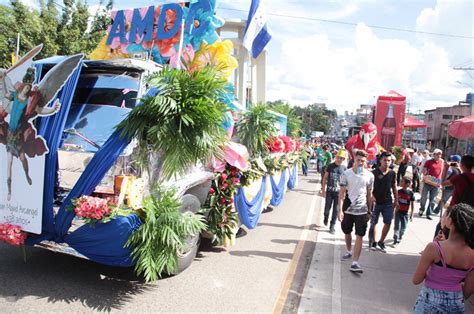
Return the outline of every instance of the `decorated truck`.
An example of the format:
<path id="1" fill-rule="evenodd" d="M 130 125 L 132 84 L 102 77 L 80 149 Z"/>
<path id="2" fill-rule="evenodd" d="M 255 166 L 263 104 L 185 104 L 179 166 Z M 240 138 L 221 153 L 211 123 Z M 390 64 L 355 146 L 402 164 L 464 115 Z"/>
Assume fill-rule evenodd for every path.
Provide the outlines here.
<path id="1" fill-rule="evenodd" d="M 215 1 L 201 0 L 186 4 L 167 4 L 162 6 L 112 12 L 113 23 L 98 48 L 85 61 L 83 55 L 54 57 L 32 62 L 42 46 L 34 48 L 9 69 L 0 71 L 0 178 L 6 178 L 0 184 L 0 240 L 15 245 L 28 245 L 73 255 L 107 265 L 125 267 L 132 266 L 149 281 L 159 278 L 162 273 L 178 273 L 190 265 L 196 254 L 201 236 L 210 237 L 216 245 L 231 242 L 240 224 L 255 229 L 262 211 L 269 205 L 278 206 L 286 190 L 296 185 L 299 144 L 292 138 L 277 134 L 278 119 L 272 118 L 264 104 L 255 105 L 240 113 L 231 110 L 236 101 L 229 78 L 238 64 L 231 54 L 233 48 L 231 41 L 221 41 L 215 31 L 224 22 L 214 15 Z"/>

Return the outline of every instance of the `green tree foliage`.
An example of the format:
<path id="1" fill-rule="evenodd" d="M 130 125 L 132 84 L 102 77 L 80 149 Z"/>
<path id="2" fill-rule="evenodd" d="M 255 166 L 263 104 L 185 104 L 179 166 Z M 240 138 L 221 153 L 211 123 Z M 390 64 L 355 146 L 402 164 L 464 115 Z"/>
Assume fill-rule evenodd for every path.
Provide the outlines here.
<path id="1" fill-rule="evenodd" d="M 309 105 L 306 107 L 295 107 L 295 111 L 298 116 L 302 117 L 302 129 L 303 133 L 308 135 L 313 131 L 321 131 L 327 134 L 331 129 L 332 122 L 337 118 L 337 114 L 336 110 L 328 110 L 325 104 L 314 103 Z"/>
<path id="2" fill-rule="evenodd" d="M 266 103 L 272 111 L 280 113 L 287 116 L 288 120 L 287 125 L 287 135 L 296 137 L 301 134 L 302 124 L 301 117 L 297 115 L 296 111 L 291 105 L 286 102 L 282 100 L 272 101 Z"/>
<path id="3" fill-rule="evenodd" d="M 20 0 L 11 0 L 10 5 L 0 5 L 0 67 L 7 68 L 11 66 L 11 53 L 15 52 L 17 35 L 20 34 L 20 45 L 19 54 L 23 55 L 37 45 L 43 43 L 43 49 L 37 58 L 43 58 L 55 55 L 69 55 L 79 53 L 89 54 L 98 44 L 105 35 L 107 27 L 110 23 L 109 12 L 113 6 L 113 1 L 109 0 L 104 8 L 102 0 L 99 4 L 99 8 L 92 17 L 89 12 L 87 3 L 83 0 L 64 0 L 59 13 L 56 0 L 40 0 L 38 10 L 27 6 Z"/>

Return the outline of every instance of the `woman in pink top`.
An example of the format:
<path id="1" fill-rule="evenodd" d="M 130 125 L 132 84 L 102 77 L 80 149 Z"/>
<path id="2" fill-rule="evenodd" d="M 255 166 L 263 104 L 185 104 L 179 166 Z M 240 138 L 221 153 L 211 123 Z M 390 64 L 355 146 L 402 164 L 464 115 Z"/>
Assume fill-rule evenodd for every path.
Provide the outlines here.
<path id="1" fill-rule="evenodd" d="M 425 285 L 421 290 L 416 301 L 413 312 L 416 313 L 464 313 L 464 298 L 468 298 L 474 291 L 474 209 L 469 205 L 462 203 L 454 206 L 451 211 L 447 213 L 443 216 L 444 224 L 450 231 L 450 235 L 448 239 L 440 242 L 436 240 L 426 246 L 419 261 L 416 271 L 413 275 L 412 280 L 415 285 L 419 284 L 425 281 Z"/>

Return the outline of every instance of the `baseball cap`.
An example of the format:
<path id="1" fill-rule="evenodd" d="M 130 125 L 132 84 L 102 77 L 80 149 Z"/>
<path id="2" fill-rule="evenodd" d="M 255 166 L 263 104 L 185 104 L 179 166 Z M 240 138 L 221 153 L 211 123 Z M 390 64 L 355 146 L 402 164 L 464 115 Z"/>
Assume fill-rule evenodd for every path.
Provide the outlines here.
<path id="1" fill-rule="evenodd" d="M 461 156 L 459 155 L 451 155 L 449 158 L 450 161 L 455 162 L 460 162 L 461 160 Z"/>
<path id="2" fill-rule="evenodd" d="M 338 151 L 336 155 L 336 157 L 338 157 L 347 158 L 347 154 L 346 150 L 342 149 Z"/>
<path id="3" fill-rule="evenodd" d="M 442 150 L 438 149 L 435 149 L 433 152 L 433 154 L 442 154 Z"/>

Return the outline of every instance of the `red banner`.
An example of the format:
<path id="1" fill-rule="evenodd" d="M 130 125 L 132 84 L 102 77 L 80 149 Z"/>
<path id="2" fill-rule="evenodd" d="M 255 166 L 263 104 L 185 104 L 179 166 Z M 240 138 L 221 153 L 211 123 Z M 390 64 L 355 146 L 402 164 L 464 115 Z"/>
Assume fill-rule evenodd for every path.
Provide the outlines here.
<path id="1" fill-rule="evenodd" d="M 387 150 L 394 146 L 400 146 L 402 142 L 402 138 L 403 124 L 405 116 L 405 103 L 406 97 L 394 91 L 389 91 L 386 95 L 378 96 L 375 112 L 375 124 L 377 127 L 377 137 L 381 145 Z"/>

